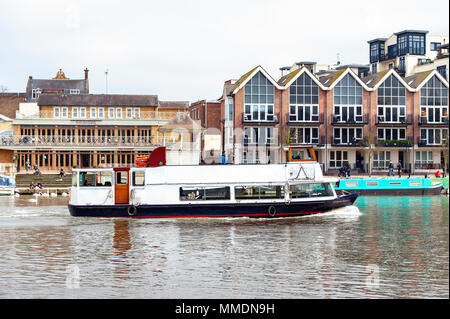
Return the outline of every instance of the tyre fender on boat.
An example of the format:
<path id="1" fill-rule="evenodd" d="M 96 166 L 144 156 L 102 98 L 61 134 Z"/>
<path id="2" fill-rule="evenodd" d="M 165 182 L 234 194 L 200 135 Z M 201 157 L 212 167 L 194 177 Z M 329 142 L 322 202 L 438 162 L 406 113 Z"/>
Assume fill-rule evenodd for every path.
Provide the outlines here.
<path id="1" fill-rule="evenodd" d="M 276 208 L 273 206 L 269 206 L 268 211 L 268 216 L 271 217 L 275 217 L 276 213 Z"/>
<path id="2" fill-rule="evenodd" d="M 128 215 L 130 216 L 134 216 L 136 213 L 136 207 L 134 205 L 130 205 L 128 208 Z"/>

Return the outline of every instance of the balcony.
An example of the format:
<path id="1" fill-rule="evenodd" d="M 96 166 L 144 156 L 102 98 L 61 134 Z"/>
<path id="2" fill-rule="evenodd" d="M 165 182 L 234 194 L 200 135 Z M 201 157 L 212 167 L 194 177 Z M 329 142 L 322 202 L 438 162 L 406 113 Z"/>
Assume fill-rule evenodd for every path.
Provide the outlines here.
<path id="1" fill-rule="evenodd" d="M 325 114 L 321 113 L 318 115 L 311 115 L 310 120 L 297 120 L 295 115 L 286 114 L 286 121 L 287 125 L 319 125 L 324 124 L 324 115 Z"/>
<path id="2" fill-rule="evenodd" d="M 315 139 L 314 138 L 310 138 L 310 143 L 304 142 L 300 142 L 299 139 L 295 138 L 290 138 L 289 141 L 289 145 L 290 147 L 301 146 L 306 146 L 310 145 L 319 146 L 317 147 L 325 146 L 326 141 L 326 137 L 322 135 Z"/>
<path id="3" fill-rule="evenodd" d="M 353 140 L 348 142 L 341 142 L 340 139 L 337 139 L 333 137 L 332 144 L 332 146 L 337 147 L 365 147 L 364 141 L 360 139 Z"/>
<path id="4" fill-rule="evenodd" d="M 247 114 L 243 113 L 242 116 L 242 123 L 245 124 L 270 125 L 274 125 L 279 124 L 279 113 L 273 114 L 263 114 L 257 113 Z"/>
<path id="5" fill-rule="evenodd" d="M 417 136 L 417 141 L 418 147 L 442 147 L 442 143 L 443 141 L 439 139 L 430 140 L 428 139 L 423 139 L 419 136 L 418 138 Z"/>
<path id="6" fill-rule="evenodd" d="M 428 170 L 432 170 L 443 169 L 443 165 L 439 163 L 415 163 L 415 169 Z"/>
<path id="7" fill-rule="evenodd" d="M 243 141 L 244 146 L 261 147 L 278 147 L 280 142 L 280 138 L 279 136 L 275 136 L 271 138 L 261 138 L 257 141 L 246 136 L 244 136 Z"/>
<path id="8" fill-rule="evenodd" d="M 342 115 L 339 115 L 333 114 L 331 124 L 337 126 L 361 126 L 369 124 L 369 116 L 366 114 L 363 115 L 344 118 L 342 118 Z"/>
<path id="9" fill-rule="evenodd" d="M 441 122 L 434 122 L 428 121 L 428 118 L 423 116 L 418 115 L 418 122 L 420 126 L 449 126 L 449 118 L 445 116 L 446 117 L 442 116 L 441 118 Z"/>
<path id="10" fill-rule="evenodd" d="M 376 125 L 383 126 L 406 126 L 413 125 L 413 117 L 410 113 L 410 115 L 404 116 L 400 116 L 398 117 L 398 121 L 386 120 L 384 116 L 377 116 L 377 118 Z"/>
<path id="11" fill-rule="evenodd" d="M 0 146 L 24 149 L 50 148 L 57 147 L 70 147 L 75 149 L 79 147 L 84 148 L 88 147 L 93 148 L 130 147 L 151 147 L 164 146 L 171 147 L 180 144 L 179 137 L 171 136 L 166 136 L 165 138 L 162 136 L 141 136 L 139 137 L 133 136 L 58 136 L 14 136 L 0 137 Z M 186 147 L 192 142 L 183 142 L 182 148 Z"/>
<path id="12" fill-rule="evenodd" d="M 411 136 L 404 140 L 378 140 L 377 142 L 377 146 L 380 147 L 392 147 L 405 148 L 409 148 L 413 146 L 413 137 Z"/>

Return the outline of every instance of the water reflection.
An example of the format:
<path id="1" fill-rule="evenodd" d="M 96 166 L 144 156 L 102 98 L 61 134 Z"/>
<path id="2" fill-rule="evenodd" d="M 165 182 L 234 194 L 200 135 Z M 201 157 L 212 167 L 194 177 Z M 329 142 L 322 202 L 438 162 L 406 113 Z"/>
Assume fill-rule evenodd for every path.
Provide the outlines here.
<path id="1" fill-rule="evenodd" d="M 67 207 L 59 202 L 42 202 L 38 205 L 21 199 L 0 199 L 0 224 L 0 297 L 43 298 L 314 298 L 351 298 L 448 297 L 448 196 L 431 196 L 427 197 L 360 197 L 357 202 L 359 209 L 349 208 L 323 215 L 282 219 L 196 219 L 158 220 L 73 218 L 68 215 Z M 69 286 L 71 273 L 67 270 L 78 269 L 76 285 Z M 376 285 L 368 285 L 368 280 L 375 270 Z"/>

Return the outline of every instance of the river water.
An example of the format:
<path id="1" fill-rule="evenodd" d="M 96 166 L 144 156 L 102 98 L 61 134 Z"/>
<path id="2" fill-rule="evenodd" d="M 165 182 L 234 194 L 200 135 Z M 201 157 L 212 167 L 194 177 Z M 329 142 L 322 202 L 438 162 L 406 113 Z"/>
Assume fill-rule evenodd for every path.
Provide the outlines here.
<path id="1" fill-rule="evenodd" d="M 449 196 L 403 197 L 359 197 L 354 206 L 321 215 L 270 219 L 227 218 L 211 219 L 103 219 L 70 217 L 67 207 L 67 198 L 0 197 L 0 298 L 178 298 L 210 299 L 262 298 L 449 298 Z"/>

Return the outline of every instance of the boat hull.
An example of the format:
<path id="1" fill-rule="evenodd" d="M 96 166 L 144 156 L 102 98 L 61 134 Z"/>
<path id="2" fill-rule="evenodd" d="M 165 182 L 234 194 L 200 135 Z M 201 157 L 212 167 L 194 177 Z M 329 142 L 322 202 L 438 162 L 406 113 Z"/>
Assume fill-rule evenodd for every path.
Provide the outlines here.
<path id="1" fill-rule="evenodd" d="M 323 213 L 341 207 L 353 205 L 358 196 L 357 193 L 347 195 L 338 197 L 335 200 L 307 202 L 275 203 L 247 203 L 187 205 L 140 205 L 136 206 L 128 205 L 112 205 L 108 206 L 92 205 L 69 205 L 69 211 L 71 216 L 86 217 L 102 217 L 131 218 L 193 218 L 216 217 L 254 217 L 258 218 L 271 217 L 284 217 L 308 215 Z"/>
<path id="2" fill-rule="evenodd" d="M 336 194 L 357 193 L 363 195 L 373 195 L 375 196 L 380 195 L 397 196 L 420 195 L 437 195 L 442 194 L 443 186 L 437 186 L 439 187 L 423 188 L 409 188 L 387 189 L 354 189 L 336 190 Z"/>

